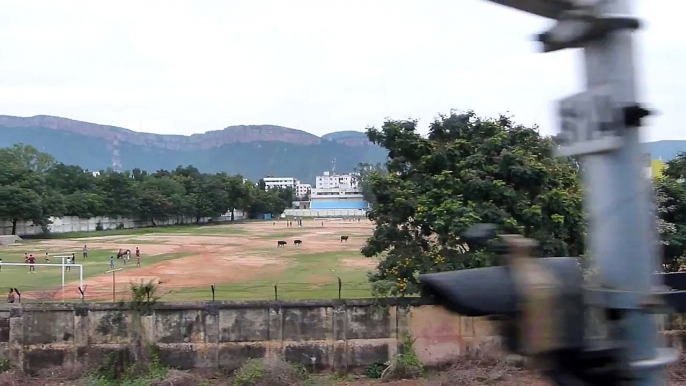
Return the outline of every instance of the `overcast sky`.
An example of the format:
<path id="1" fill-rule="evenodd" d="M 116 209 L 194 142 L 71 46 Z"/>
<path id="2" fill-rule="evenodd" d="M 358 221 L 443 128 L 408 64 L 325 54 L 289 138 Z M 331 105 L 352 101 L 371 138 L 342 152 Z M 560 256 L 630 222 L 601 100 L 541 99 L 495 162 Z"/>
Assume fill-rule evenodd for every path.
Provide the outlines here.
<path id="1" fill-rule="evenodd" d="M 419 119 L 424 128 L 440 113 L 448 113 L 450 109 L 473 109 L 482 116 L 509 112 L 521 123 L 539 125 L 544 134 L 556 133 L 553 100 L 582 89 L 579 51 L 541 54 L 530 37 L 548 27 L 548 21 L 481 0 L 405 0 L 343 1 L 323 0 L 111 1 L 0 1 L 0 114 L 23 116 L 45 114 L 157 133 L 190 134 L 242 124 L 275 124 L 304 130 L 319 135 L 338 130 L 361 130 L 370 125 L 380 125 L 386 117 Z M 686 29 L 684 20 L 685 0 L 637 0 L 638 11 L 648 27 L 639 34 L 639 82 L 642 99 L 660 111 L 646 131 L 646 139 L 686 139 L 686 109 L 681 105 L 686 99 Z"/>

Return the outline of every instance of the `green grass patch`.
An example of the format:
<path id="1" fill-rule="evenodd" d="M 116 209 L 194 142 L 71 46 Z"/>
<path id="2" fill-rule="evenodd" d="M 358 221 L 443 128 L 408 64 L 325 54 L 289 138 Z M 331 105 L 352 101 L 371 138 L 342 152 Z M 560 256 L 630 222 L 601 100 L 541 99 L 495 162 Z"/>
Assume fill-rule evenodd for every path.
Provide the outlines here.
<path id="1" fill-rule="evenodd" d="M 22 292 L 38 290 L 57 289 L 61 287 L 61 275 L 60 260 L 53 257 L 50 262 L 56 267 L 46 267 L 36 266 L 36 273 L 28 273 L 28 266 L 3 266 L 0 272 L 0 282 L 4 288 L 16 287 Z M 84 279 L 104 274 L 104 272 L 110 269 L 109 261 L 110 256 L 115 256 L 115 268 L 122 268 L 126 270 L 137 270 L 135 255 L 125 266 L 122 259 L 116 259 L 116 253 L 110 250 L 90 250 L 87 259 L 83 260 L 80 251 L 73 251 L 76 255 L 76 263 L 84 266 Z M 176 259 L 192 255 L 192 253 L 182 252 L 164 254 L 153 256 L 141 256 L 141 268 L 163 261 Z M 24 263 L 23 253 L 19 254 L 0 253 L 3 263 Z M 66 282 L 78 281 L 79 275 L 79 268 L 72 268 L 70 272 L 66 272 Z M 45 251 L 32 250 L 33 255 L 37 256 L 36 263 L 45 263 L 44 256 Z"/>
<path id="2" fill-rule="evenodd" d="M 256 280 L 246 280 L 242 282 L 226 284 L 218 283 L 208 283 L 206 287 L 181 289 L 175 290 L 164 297 L 165 301 L 173 300 L 186 301 L 203 301 L 212 300 L 211 284 L 215 284 L 215 300 L 266 300 L 275 298 L 275 285 L 277 286 L 278 298 L 282 300 L 297 299 L 329 299 L 338 298 L 338 278 L 341 277 L 341 298 L 365 298 L 371 296 L 370 288 L 367 278 L 367 270 L 359 268 L 345 266 L 340 259 L 353 258 L 362 258 L 358 252 L 322 252 L 324 253 L 300 254 L 283 257 L 289 260 L 289 265 L 286 271 L 276 276 L 266 276 L 260 277 Z"/>

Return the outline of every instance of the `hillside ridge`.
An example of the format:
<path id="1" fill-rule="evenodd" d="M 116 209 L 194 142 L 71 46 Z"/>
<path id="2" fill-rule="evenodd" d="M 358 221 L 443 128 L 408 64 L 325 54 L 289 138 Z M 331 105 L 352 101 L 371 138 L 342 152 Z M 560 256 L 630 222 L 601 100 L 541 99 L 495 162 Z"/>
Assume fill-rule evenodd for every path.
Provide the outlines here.
<path id="1" fill-rule="evenodd" d="M 0 131 L 4 128 L 44 128 L 93 137 L 98 137 L 112 142 L 115 138 L 120 142 L 124 142 L 149 147 L 180 150 L 199 150 L 215 148 L 234 143 L 245 143 L 261 141 L 275 141 L 303 145 L 313 145 L 320 144 L 324 138 L 301 130 L 271 124 L 229 126 L 223 129 L 188 135 L 146 133 L 115 126 L 92 123 L 60 117 L 44 115 L 39 115 L 31 117 L 21 117 L 5 115 L 0 115 Z M 369 145 L 367 138 L 350 138 L 346 135 L 335 141 L 351 146 Z M 327 134 L 337 136 L 338 132 Z"/>

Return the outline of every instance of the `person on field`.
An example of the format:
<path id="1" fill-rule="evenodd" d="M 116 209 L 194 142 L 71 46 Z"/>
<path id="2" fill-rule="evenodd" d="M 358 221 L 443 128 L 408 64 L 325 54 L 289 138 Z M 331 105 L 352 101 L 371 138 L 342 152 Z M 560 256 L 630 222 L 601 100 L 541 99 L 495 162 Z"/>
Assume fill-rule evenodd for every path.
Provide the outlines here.
<path id="1" fill-rule="evenodd" d="M 82 253 L 83 255 L 83 259 L 86 259 L 88 256 L 88 250 L 87 245 L 84 245 Z"/>
<path id="2" fill-rule="evenodd" d="M 138 259 L 140 256 L 140 250 L 138 246 L 137 246 L 135 250 L 136 256 Z"/>
<path id="3" fill-rule="evenodd" d="M 50 256 L 48 252 L 46 252 L 45 255 L 45 261 L 46 263 L 50 263 Z"/>
<path id="4" fill-rule="evenodd" d="M 66 266 L 65 270 L 69 272 L 70 272 L 72 261 L 72 260 L 71 256 L 68 256 L 66 260 Z"/>
<path id="5" fill-rule="evenodd" d="M 30 265 L 29 266 L 29 273 L 35 273 L 35 265 L 34 267 L 35 261 L 35 256 L 34 258 L 33 254 L 29 254 L 27 261 Z"/>
<path id="6" fill-rule="evenodd" d="M 0 273 L 2 270 L 2 259 L 0 256 Z"/>
<path id="7" fill-rule="evenodd" d="M 114 256 L 111 256 L 110 259 L 110 268 L 114 269 L 115 265 Z"/>
<path id="8" fill-rule="evenodd" d="M 141 259 L 139 254 L 137 254 L 137 267 L 140 267 L 141 265 Z"/>

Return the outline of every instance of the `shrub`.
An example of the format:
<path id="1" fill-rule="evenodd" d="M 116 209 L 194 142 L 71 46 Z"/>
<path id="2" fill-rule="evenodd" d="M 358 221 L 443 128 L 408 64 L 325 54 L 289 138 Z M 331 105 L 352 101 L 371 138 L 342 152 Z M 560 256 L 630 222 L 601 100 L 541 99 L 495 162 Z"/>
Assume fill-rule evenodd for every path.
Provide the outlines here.
<path id="1" fill-rule="evenodd" d="M 368 378 L 376 379 L 381 378 L 382 375 L 384 371 L 388 366 L 388 365 L 389 364 L 378 361 L 376 361 L 366 366 L 365 373 Z"/>
<path id="2" fill-rule="evenodd" d="M 401 353 L 397 354 L 388 367 L 383 372 L 381 377 L 383 381 L 397 379 L 414 379 L 422 377 L 424 374 L 424 367 L 414 350 L 414 344 L 415 340 L 407 333 L 403 338 L 401 345 Z"/>
<path id="3" fill-rule="evenodd" d="M 98 231 L 103 231 L 103 229 L 104 229 L 102 224 L 101 221 L 98 221 L 96 224 L 95 230 Z"/>
<path id="4" fill-rule="evenodd" d="M 9 359 L 5 358 L 6 357 L 0 355 L 0 373 L 3 373 L 9 370 L 10 370 L 11 366 Z"/>
<path id="5" fill-rule="evenodd" d="M 234 373 L 233 386 L 289 386 L 298 385 L 308 378 L 307 372 L 304 366 L 296 364 L 292 364 L 277 358 L 270 359 L 252 359 L 248 361 Z"/>
<path id="6" fill-rule="evenodd" d="M 117 223 L 116 230 L 121 230 L 125 228 L 125 226 L 123 222 L 120 222 L 118 225 Z"/>

